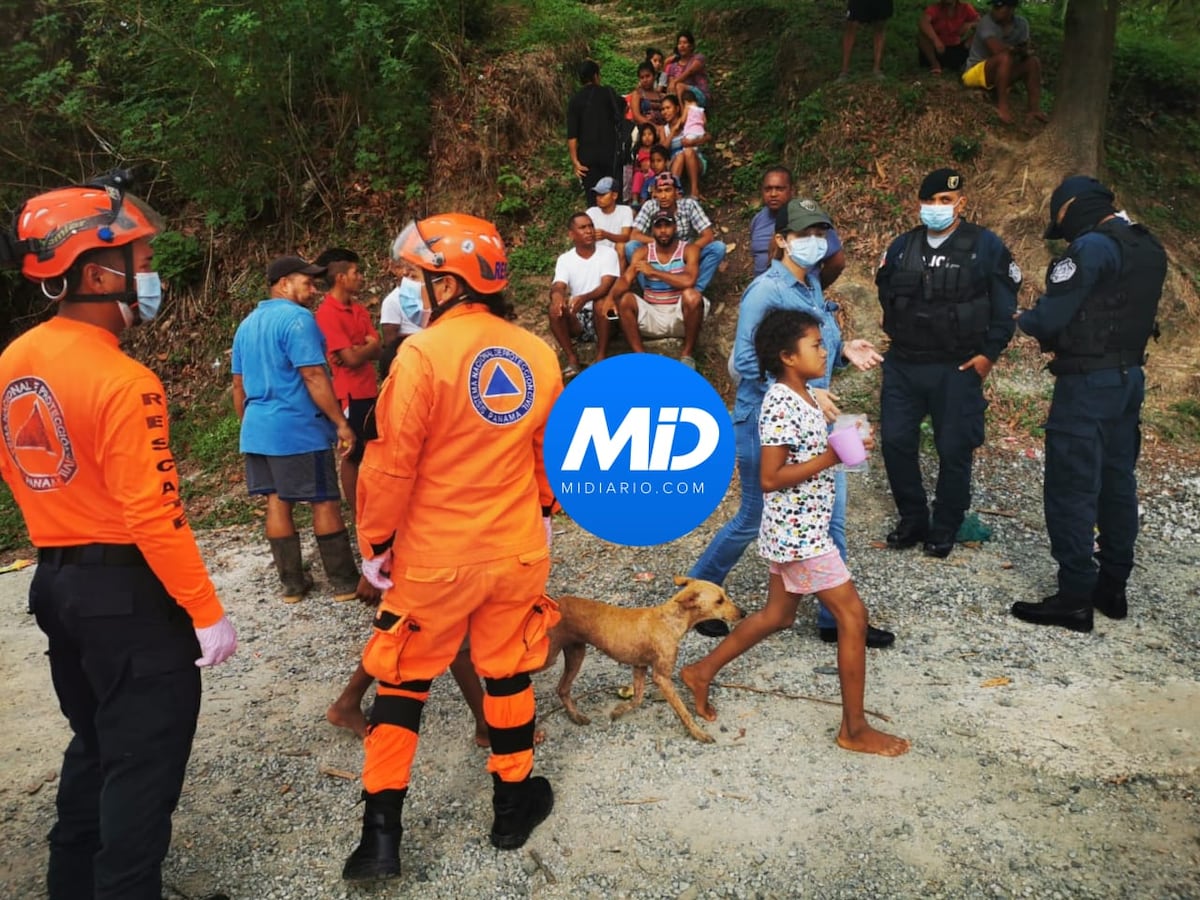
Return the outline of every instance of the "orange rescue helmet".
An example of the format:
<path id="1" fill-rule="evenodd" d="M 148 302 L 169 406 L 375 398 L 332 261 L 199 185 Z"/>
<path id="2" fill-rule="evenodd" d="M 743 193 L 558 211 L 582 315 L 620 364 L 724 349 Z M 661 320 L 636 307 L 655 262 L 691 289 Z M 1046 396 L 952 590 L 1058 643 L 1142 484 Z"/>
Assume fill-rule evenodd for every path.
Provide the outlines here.
<path id="1" fill-rule="evenodd" d="M 61 188 L 33 197 L 23 205 L 16 218 L 16 250 L 19 255 L 21 272 L 30 280 L 37 281 L 63 276 L 83 253 L 93 249 L 120 247 L 140 239 L 154 237 L 161 229 L 162 221 L 156 212 L 143 201 L 111 185 Z"/>
<path id="2" fill-rule="evenodd" d="M 504 244 L 495 226 L 484 219 L 461 213 L 438 214 L 419 221 L 410 221 L 393 242 L 391 254 L 393 260 L 408 262 L 433 275 L 454 274 L 478 294 L 495 294 L 504 290 L 508 283 L 508 262 Z"/>

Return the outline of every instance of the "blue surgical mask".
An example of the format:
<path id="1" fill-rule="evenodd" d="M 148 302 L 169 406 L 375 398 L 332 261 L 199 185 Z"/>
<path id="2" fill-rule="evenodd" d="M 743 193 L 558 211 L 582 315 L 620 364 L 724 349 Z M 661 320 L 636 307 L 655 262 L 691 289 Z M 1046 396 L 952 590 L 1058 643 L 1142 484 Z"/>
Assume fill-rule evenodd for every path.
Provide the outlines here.
<path id="1" fill-rule="evenodd" d="M 422 285 L 420 281 L 410 278 L 403 278 L 399 287 L 399 299 L 401 311 L 408 320 L 423 327 L 427 324 L 428 310 L 424 309 L 422 299 Z"/>
<path id="2" fill-rule="evenodd" d="M 788 256 L 797 265 L 807 270 L 813 268 L 825 258 L 828 248 L 827 239 L 822 236 L 810 235 L 792 239 L 788 243 Z"/>
<path id="3" fill-rule="evenodd" d="M 157 315 L 160 309 L 162 300 L 162 289 L 160 277 L 157 272 L 139 272 L 135 274 L 137 293 L 137 308 L 141 319 L 144 323 L 153 320 Z"/>
<path id="4" fill-rule="evenodd" d="M 955 205 L 937 204 L 921 204 L 920 211 L 920 218 L 923 224 L 929 229 L 936 232 L 944 231 L 952 225 L 957 217 Z"/>
<path id="5" fill-rule="evenodd" d="M 160 310 L 162 299 L 161 279 L 157 272 L 139 272 L 135 274 L 136 294 L 136 305 L 141 322 L 148 322 L 154 319 Z M 126 273 L 106 266 L 101 266 L 106 270 L 122 277 L 126 277 Z M 130 326 L 131 322 L 127 319 L 126 324 Z"/>

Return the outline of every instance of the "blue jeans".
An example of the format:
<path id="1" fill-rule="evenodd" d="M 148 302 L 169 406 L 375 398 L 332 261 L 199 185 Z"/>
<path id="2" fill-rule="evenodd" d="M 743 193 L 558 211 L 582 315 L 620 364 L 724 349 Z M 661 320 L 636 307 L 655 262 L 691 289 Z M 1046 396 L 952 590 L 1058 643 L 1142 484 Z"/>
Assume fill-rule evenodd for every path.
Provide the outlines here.
<path id="1" fill-rule="evenodd" d="M 691 577 L 722 584 L 751 541 L 757 538 L 762 515 L 761 462 L 757 413 L 734 426 L 737 463 L 741 487 L 741 499 L 737 513 L 714 537 L 700 558 L 687 574 Z M 845 473 L 839 470 L 835 474 L 836 491 L 830 530 L 830 536 L 843 559 L 847 559 L 845 528 L 847 486 Z M 820 628 L 837 627 L 833 615 L 819 603 L 817 622 Z"/>
<path id="2" fill-rule="evenodd" d="M 704 294 L 726 254 L 726 245 L 717 239 L 700 248 L 699 270 L 695 288 Z M 626 264 L 630 261 L 637 248 L 644 246 L 638 241 L 628 241 L 625 246 Z"/>

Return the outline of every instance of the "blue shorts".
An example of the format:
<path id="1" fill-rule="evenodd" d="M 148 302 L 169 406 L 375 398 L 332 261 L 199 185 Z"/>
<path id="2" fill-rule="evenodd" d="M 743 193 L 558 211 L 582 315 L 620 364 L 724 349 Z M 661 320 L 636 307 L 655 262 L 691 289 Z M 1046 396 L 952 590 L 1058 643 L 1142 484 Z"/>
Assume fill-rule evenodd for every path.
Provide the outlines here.
<path id="1" fill-rule="evenodd" d="M 291 455 L 275 456 L 249 453 L 245 454 L 246 482 L 250 495 L 264 495 L 275 494 L 284 502 L 320 502 L 341 500 L 333 450 L 323 450 Z"/>

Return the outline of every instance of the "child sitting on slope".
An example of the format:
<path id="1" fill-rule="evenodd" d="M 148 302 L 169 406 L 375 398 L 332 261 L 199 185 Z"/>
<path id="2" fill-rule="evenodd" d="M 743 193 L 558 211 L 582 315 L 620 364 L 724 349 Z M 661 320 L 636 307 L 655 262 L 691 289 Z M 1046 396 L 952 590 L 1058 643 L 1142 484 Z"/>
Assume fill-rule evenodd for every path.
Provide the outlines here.
<path id="1" fill-rule="evenodd" d="M 895 757 L 908 751 L 909 741 L 871 728 L 864 714 L 866 611 L 846 567 L 828 534 L 835 494 L 833 468 L 840 460 L 827 444 L 825 419 L 808 389 L 807 382 L 825 375 L 827 356 L 817 318 L 802 311 L 776 309 L 765 316 L 755 333 L 755 347 L 762 375 L 775 378 L 764 399 L 759 420 L 764 505 L 759 537 L 760 554 L 770 561 L 769 591 L 766 606 L 748 616 L 703 659 L 682 669 L 679 676 L 692 691 L 697 713 L 708 721 L 716 720 L 716 712 L 708 702 L 709 686 L 722 667 L 765 638 L 794 624 L 800 597 L 813 593 L 832 612 L 838 625 L 837 662 L 842 696 L 843 716 L 836 743 L 844 749 Z M 869 436 L 863 444 L 874 446 Z"/>

